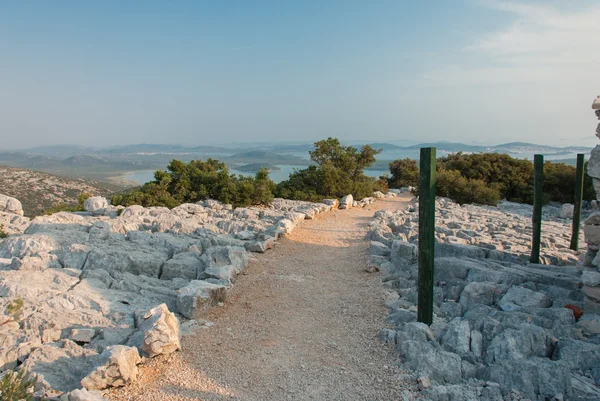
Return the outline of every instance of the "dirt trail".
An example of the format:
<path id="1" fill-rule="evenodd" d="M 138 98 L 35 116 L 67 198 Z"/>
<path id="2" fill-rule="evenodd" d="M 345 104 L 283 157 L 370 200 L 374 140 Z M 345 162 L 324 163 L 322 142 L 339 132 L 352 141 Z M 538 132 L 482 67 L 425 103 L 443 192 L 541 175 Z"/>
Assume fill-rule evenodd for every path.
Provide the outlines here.
<path id="1" fill-rule="evenodd" d="M 378 273 L 370 274 L 365 272 L 368 242 L 364 238 L 374 211 L 381 209 L 394 210 L 405 206 L 408 198 L 383 199 L 364 209 L 339 210 L 322 214 L 299 225 L 292 234 L 278 241 L 275 249 L 259 256 L 238 279 L 232 296 L 223 307 L 213 309 L 205 319 L 215 322 L 215 326 L 183 337 L 183 351 L 170 357 L 151 361 L 141 369 L 142 377 L 132 385 L 112 392 L 108 397 L 113 400 L 216 400 L 235 399 L 247 401 L 290 400 L 397 400 L 405 386 L 394 377 L 399 373 L 391 366 L 395 360 L 395 351 L 376 340 L 377 333 L 384 324 L 386 310 L 383 304 L 384 294 Z"/>

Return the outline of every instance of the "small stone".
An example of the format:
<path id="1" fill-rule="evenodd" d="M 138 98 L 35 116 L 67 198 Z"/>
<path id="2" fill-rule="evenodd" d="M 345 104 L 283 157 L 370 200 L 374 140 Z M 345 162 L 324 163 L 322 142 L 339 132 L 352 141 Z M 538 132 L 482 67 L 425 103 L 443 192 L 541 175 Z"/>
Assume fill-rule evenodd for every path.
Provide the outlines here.
<path id="1" fill-rule="evenodd" d="M 419 386 L 419 387 L 421 390 L 426 389 L 431 387 L 431 385 L 430 378 L 427 376 L 422 376 L 417 379 Z"/>

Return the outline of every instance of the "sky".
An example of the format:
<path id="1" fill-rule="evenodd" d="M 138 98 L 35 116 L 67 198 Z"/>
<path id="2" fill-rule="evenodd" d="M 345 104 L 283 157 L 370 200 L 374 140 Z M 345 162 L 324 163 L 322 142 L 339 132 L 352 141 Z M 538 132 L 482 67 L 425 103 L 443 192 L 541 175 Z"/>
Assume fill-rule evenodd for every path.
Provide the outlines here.
<path id="1" fill-rule="evenodd" d="M 26 0 L 0 3 L 0 148 L 13 149 L 44 145 L 71 144 L 89 146 L 112 146 L 139 143 L 165 143 L 193 145 L 233 144 L 259 142 L 312 142 L 332 135 L 346 141 L 409 143 L 443 141 L 488 144 L 522 141 L 559 146 L 596 145 L 596 120 L 590 106 L 600 89 L 600 3 L 594 0 L 560 1 L 444 0 L 421 2 L 397 0 L 217 1 L 46 1 Z"/>

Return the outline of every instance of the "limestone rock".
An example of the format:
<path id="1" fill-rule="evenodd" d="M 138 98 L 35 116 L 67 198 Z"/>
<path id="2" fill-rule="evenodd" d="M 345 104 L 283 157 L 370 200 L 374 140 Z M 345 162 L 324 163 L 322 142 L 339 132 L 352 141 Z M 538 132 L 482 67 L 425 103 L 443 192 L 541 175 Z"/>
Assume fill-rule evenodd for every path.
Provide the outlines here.
<path id="1" fill-rule="evenodd" d="M 469 321 L 463 320 L 459 318 L 454 318 L 448 325 L 444 334 L 441 339 L 441 342 L 447 350 L 458 354 L 459 355 L 463 356 L 468 354 L 470 350 L 471 332 Z"/>
<path id="2" fill-rule="evenodd" d="M 90 370 L 95 360 L 98 356 L 95 351 L 85 349 L 70 341 L 66 340 L 61 342 L 45 344 L 33 350 L 22 366 L 29 372 L 37 375 L 44 388 L 65 392 L 73 390 L 80 387 L 80 381 Z"/>
<path id="3" fill-rule="evenodd" d="M 175 315 L 169 311 L 165 304 L 161 304 L 142 315 L 138 325 L 138 329 L 141 334 L 141 344 L 137 344 L 142 354 L 149 357 L 153 357 L 162 354 L 170 354 L 181 349 L 179 321 Z"/>
<path id="4" fill-rule="evenodd" d="M 501 361 L 484 368 L 480 378 L 487 381 L 499 383 L 503 393 L 507 394 L 513 389 L 519 391 L 521 396 L 531 400 L 544 399 L 553 399 L 557 394 L 562 394 L 565 400 L 571 399 L 572 391 L 570 373 L 569 369 L 562 363 L 545 358 L 536 357 L 529 359 L 522 359 L 515 363 L 508 361 Z"/>
<path id="5" fill-rule="evenodd" d="M 77 343 L 88 343 L 92 341 L 96 334 L 96 330 L 92 328 L 78 328 L 73 330 L 72 328 L 70 338 L 71 340 Z"/>
<path id="6" fill-rule="evenodd" d="M 21 216 L 25 215 L 24 214 L 21 202 L 15 198 L 0 194 L 0 211 Z"/>
<path id="7" fill-rule="evenodd" d="M 391 251 L 391 260 L 394 265 L 401 266 L 409 265 L 418 262 L 418 247 L 415 245 L 408 242 L 396 240 L 392 242 Z"/>
<path id="8" fill-rule="evenodd" d="M 177 306 L 179 313 L 188 318 L 195 319 L 202 317 L 209 307 L 225 301 L 227 295 L 225 286 L 200 280 L 195 280 L 179 290 L 177 301 Z"/>
<path id="9" fill-rule="evenodd" d="M 552 299 L 544 293 L 533 291 L 523 287 L 511 287 L 501 299 L 498 303 L 501 308 L 506 311 L 509 310 L 518 310 L 522 307 L 529 308 L 533 307 L 538 308 L 549 308 L 552 304 Z"/>
<path id="10" fill-rule="evenodd" d="M 68 397 L 67 401 L 107 401 L 103 396 L 102 392 L 94 390 L 89 392 L 87 389 L 76 389 L 69 393 L 67 397 Z"/>
<path id="11" fill-rule="evenodd" d="M 382 256 L 389 256 L 391 251 L 390 250 L 387 246 L 379 242 L 375 241 L 371 241 L 369 251 L 371 255 Z"/>
<path id="12" fill-rule="evenodd" d="M 250 241 L 245 244 L 245 248 L 250 252 L 263 253 L 267 250 L 273 248 L 275 242 L 273 238 L 269 237 L 261 241 Z"/>
<path id="13" fill-rule="evenodd" d="M 104 214 L 105 211 L 110 205 L 106 198 L 99 196 L 94 197 L 90 197 L 84 201 L 84 209 L 89 212 L 93 214 Z"/>
<path id="14" fill-rule="evenodd" d="M 489 306 L 494 304 L 496 300 L 502 293 L 502 289 L 493 284 L 478 282 L 470 282 L 463 290 L 460 297 L 460 304 L 463 310 L 467 310 L 476 305 L 480 304 Z"/>
<path id="15" fill-rule="evenodd" d="M 132 382 L 136 379 L 138 370 L 136 365 L 141 361 L 138 351 L 135 347 L 129 347 L 122 345 L 115 345 L 108 348 L 102 352 L 94 370 L 81 380 L 81 385 L 88 390 L 101 390 L 111 387 L 120 387 Z"/>
<path id="16" fill-rule="evenodd" d="M 567 218 L 571 219 L 573 218 L 574 210 L 574 205 L 572 204 L 564 204 L 561 206 L 560 213 L 560 217 L 563 218 Z"/>
<path id="17" fill-rule="evenodd" d="M 353 207 L 354 200 L 352 195 L 350 194 L 343 197 L 340 203 L 339 209 L 348 209 L 352 207 Z"/>
<path id="18" fill-rule="evenodd" d="M 600 286 L 600 273 L 588 270 L 584 270 L 581 277 L 583 284 L 588 286 L 595 287 Z"/>
<path id="19" fill-rule="evenodd" d="M 166 261 L 162 268 L 162 273 L 160 278 L 164 280 L 170 280 L 176 278 L 182 278 L 190 280 L 194 280 L 197 278 L 201 265 L 200 258 L 196 252 L 183 252 L 174 256 L 173 258 Z"/>

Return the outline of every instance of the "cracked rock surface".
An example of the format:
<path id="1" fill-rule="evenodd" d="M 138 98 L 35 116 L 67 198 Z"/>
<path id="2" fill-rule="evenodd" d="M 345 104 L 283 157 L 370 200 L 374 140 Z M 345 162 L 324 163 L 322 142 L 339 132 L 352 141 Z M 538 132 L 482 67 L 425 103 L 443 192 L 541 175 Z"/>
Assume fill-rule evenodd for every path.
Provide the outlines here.
<path id="1" fill-rule="evenodd" d="M 415 383 L 426 383 L 415 396 L 431 400 L 600 400 L 600 326 L 596 325 L 600 318 L 585 302 L 584 281 L 593 282 L 594 276 L 578 259 L 583 256 L 584 247 L 579 254 L 568 249 L 572 223 L 546 210 L 542 231 L 542 265 L 527 263 L 531 238 L 530 207 L 506 203 L 497 208 L 468 205 L 461 206 L 447 199 L 437 199 L 436 234 L 436 254 L 434 270 L 434 318 L 431 326 L 416 322 L 418 265 L 418 204 L 414 203 L 404 210 L 376 212 L 368 238 L 372 239 L 370 264 L 384 272 L 384 286 L 390 290 L 388 326 L 380 332 L 380 339 L 396 348 L 400 359 L 400 366 L 409 370 Z M 583 315 L 575 314 L 576 310 L 583 311 Z"/>
<path id="2" fill-rule="evenodd" d="M 98 368 L 99 361 L 105 359 L 107 350 L 112 350 L 111 357 L 126 345 L 138 348 L 141 355 L 151 357 L 180 350 L 179 319 L 183 316 L 199 316 L 205 293 L 190 291 L 190 283 L 200 282 L 215 288 L 227 289 L 234 285 L 235 277 L 247 267 L 249 251 L 263 252 L 273 247 L 274 241 L 286 233 L 291 233 L 299 222 L 331 209 L 332 205 L 276 199 L 270 207 L 233 208 L 213 200 L 181 205 L 175 208 L 130 206 L 119 211 L 101 197 L 86 200 L 87 212 L 73 213 L 62 212 L 29 220 L 13 213 L 8 238 L 0 241 L 0 312 L 5 314 L 0 316 L 0 372 L 21 365 L 41 377 L 48 395 L 59 395 L 79 388 L 81 380 L 96 383 L 98 377 L 106 377 L 107 386 L 120 385 L 136 375 L 125 375 L 119 363 Z M 22 303 L 15 318 L 6 311 L 17 301 Z M 193 300 L 183 302 L 183 293 Z M 0 221 L 8 213 L 0 212 Z M 96 374 L 89 376 L 94 368 Z M 102 387 L 96 384 L 89 388 Z"/>

